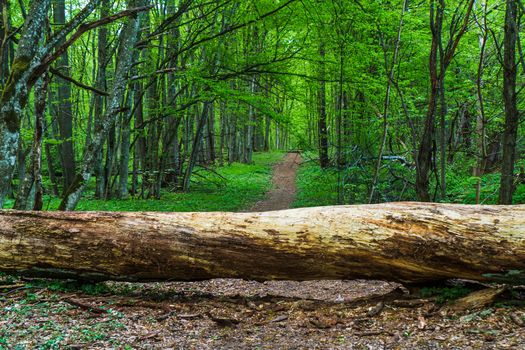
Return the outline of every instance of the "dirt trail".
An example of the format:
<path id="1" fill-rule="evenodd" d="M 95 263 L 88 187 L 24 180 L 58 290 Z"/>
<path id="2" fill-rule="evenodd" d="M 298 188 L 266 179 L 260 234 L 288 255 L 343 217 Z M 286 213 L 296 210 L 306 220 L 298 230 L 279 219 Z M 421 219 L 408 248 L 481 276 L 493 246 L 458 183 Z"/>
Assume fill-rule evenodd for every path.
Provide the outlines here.
<path id="1" fill-rule="evenodd" d="M 274 167 L 272 179 L 273 187 L 268 193 L 265 199 L 256 203 L 251 207 L 249 211 L 269 211 L 287 209 L 290 207 L 295 198 L 296 190 L 295 180 L 296 180 L 297 171 L 302 159 L 299 153 L 288 153 L 283 159 L 283 160 Z"/>

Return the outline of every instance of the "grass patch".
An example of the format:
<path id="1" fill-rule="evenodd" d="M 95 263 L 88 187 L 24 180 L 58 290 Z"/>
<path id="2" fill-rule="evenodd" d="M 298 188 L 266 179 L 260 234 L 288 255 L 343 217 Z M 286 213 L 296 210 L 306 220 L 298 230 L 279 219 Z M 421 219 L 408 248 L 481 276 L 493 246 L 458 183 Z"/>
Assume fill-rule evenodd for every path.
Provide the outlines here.
<path id="1" fill-rule="evenodd" d="M 254 153 L 252 164 L 233 163 L 222 167 L 215 167 L 213 172 L 197 167 L 193 176 L 190 191 L 186 193 L 174 192 L 164 190 L 160 200 L 131 198 L 122 200 L 118 199 L 102 200 L 94 199 L 94 178 L 92 178 L 87 190 L 77 207 L 77 211 L 148 211 L 171 212 L 208 211 L 239 211 L 247 208 L 258 200 L 262 199 L 271 186 L 271 178 L 272 166 L 283 158 L 283 152 L 276 152 L 264 153 Z M 44 210 L 56 210 L 60 202 L 60 198 L 46 196 L 44 200 Z M 14 200 L 6 202 L 6 207 L 12 207 Z"/>
<path id="2" fill-rule="evenodd" d="M 337 172 L 333 169 L 321 169 L 316 161 L 308 161 L 299 167 L 296 180 L 297 192 L 295 200 L 292 204 L 292 208 L 308 207 L 334 205 L 337 201 Z"/>

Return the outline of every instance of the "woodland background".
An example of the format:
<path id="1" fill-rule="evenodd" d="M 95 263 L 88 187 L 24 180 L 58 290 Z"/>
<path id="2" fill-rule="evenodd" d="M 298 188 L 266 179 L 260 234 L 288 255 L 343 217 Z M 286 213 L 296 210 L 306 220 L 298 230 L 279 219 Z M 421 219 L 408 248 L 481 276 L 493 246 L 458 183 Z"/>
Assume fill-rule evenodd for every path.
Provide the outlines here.
<path id="1" fill-rule="evenodd" d="M 0 79 L 2 90 L 0 114 L 0 195 L 3 206 L 21 209 L 77 209 L 96 209 L 135 210 L 147 207 L 163 210 L 199 210 L 199 205 L 177 207 L 174 203 L 193 191 L 195 201 L 213 192 L 238 209 L 248 200 L 234 184 L 258 187 L 254 199 L 268 188 L 268 177 L 257 185 L 257 178 L 240 175 L 243 162 L 264 171 L 279 158 L 278 151 L 301 150 L 306 159 L 299 173 L 297 206 L 414 200 L 468 203 L 521 203 L 525 201 L 523 142 L 520 114 L 525 63 L 520 35 L 524 10 L 522 1 L 464 0 L 399 1 L 315 0 L 266 1 L 136 0 L 123 1 L 1 0 L 0 5 Z M 147 199 L 167 199 L 171 204 L 153 203 Z"/>

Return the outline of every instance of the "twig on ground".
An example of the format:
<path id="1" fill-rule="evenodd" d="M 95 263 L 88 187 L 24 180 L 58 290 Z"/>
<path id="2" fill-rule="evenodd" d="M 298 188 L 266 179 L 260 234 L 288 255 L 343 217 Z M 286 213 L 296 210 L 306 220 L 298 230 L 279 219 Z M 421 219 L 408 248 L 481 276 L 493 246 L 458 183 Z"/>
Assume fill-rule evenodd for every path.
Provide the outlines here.
<path id="1" fill-rule="evenodd" d="M 69 298 L 64 298 L 60 300 L 63 301 L 69 304 L 90 312 L 97 314 L 102 314 L 107 313 L 107 310 L 91 305 L 80 302 L 80 301 Z"/>

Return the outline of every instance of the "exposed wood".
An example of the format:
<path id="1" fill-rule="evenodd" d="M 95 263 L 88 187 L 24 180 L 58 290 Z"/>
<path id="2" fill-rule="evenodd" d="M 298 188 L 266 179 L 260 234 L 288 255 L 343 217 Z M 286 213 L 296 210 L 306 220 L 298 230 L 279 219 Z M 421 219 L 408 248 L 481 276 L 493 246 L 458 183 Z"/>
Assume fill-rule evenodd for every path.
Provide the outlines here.
<path id="1" fill-rule="evenodd" d="M 502 287 L 503 288 L 489 288 L 477 291 L 455 301 L 451 306 L 446 309 L 457 312 L 459 311 L 474 310 L 481 309 L 490 305 L 495 301 L 498 296 L 505 292 L 506 288 Z"/>
<path id="2" fill-rule="evenodd" d="M 525 206 L 469 206 L 413 203 L 309 208 L 259 213 L 110 213 L 96 212 L 32 212 L 0 211 L 0 270 L 32 276 L 103 280 L 107 279 L 137 281 L 156 280 L 199 280 L 220 277 L 234 277 L 259 280 L 284 279 L 298 280 L 372 278 L 407 282 L 421 282 L 458 278 L 486 281 L 491 279 L 485 274 L 498 274 L 513 270 L 525 270 Z"/>

